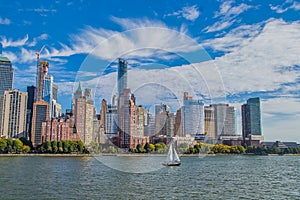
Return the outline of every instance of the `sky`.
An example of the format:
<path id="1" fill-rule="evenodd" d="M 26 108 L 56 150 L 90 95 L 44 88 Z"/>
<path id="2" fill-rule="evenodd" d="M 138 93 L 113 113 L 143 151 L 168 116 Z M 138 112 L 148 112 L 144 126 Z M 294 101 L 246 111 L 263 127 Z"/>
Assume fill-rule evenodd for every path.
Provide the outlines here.
<path id="1" fill-rule="evenodd" d="M 64 110 L 71 107 L 72 94 L 80 81 L 83 88 L 93 88 L 95 105 L 98 110 L 103 97 L 110 103 L 112 97 L 116 92 L 116 83 L 117 59 L 121 57 L 128 61 L 128 85 L 137 98 L 137 103 L 153 110 L 154 104 L 167 103 L 174 112 L 182 105 L 183 92 L 187 90 L 194 99 L 203 100 L 206 106 L 212 103 L 226 103 L 235 106 L 237 119 L 237 133 L 241 135 L 241 106 L 248 98 L 261 97 L 263 134 L 266 141 L 296 141 L 300 144 L 300 134 L 299 130 L 300 112 L 300 2 L 291 0 L 271 1 L 212 1 L 208 0 L 200 1 L 149 1 L 145 0 L 125 1 L 112 0 L 108 1 L 37 1 L 33 0 L 19 1 L 0 0 L 0 41 L 2 45 L 2 55 L 10 59 L 15 70 L 13 87 L 25 92 L 28 85 L 35 85 L 36 75 L 36 54 L 45 45 L 40 58 L 49 61 L 49 71 L 59 88 L 58 102 L 62 105 Z"/>

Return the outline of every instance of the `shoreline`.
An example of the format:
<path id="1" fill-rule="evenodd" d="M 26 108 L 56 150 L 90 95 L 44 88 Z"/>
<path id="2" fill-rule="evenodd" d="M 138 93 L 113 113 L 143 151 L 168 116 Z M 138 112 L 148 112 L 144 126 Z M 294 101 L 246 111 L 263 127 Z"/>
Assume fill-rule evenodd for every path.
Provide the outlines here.
<path id="1" fill-rule="evenodd" d="M 35 153 L 37 154 L 0 154 L 0 157 L 90 157 L 105 156 L 109 156 L 128 157 L 164 157 L 168 154 L 142 154 L 144 153 L 138 154 L 122 153 L 118 153 L 112 154 L 114 153 L 96 154 L 41 154 Z M 208 157 L 215 156 L 300 156 L 300 154 L 286 154 L 282 155 L 276 154 L 260 155 L 250 154 L 179 154 L 180 157 L 203 157 L 210 156 Z"/>

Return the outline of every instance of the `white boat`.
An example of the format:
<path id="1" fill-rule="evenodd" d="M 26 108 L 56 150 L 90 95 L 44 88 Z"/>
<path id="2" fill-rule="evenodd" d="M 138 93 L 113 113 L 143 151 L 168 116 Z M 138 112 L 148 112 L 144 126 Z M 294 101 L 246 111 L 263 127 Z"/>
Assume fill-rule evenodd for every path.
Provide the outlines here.
<path id="1" fill-rule="evenodd" d="M 174 146 L 173 142 L 171 142 L 168 153 L 166 162 L 162 163 L 163 165 L 168 166 L 178 166 L 182 163 L 181 162 Z"/>

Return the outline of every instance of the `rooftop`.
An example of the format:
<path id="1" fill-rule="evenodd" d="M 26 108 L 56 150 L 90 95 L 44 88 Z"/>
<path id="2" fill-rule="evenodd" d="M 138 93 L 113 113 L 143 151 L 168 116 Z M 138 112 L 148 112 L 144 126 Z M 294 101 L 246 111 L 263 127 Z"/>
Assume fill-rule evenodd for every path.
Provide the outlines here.
<path id="1" fill-rule="evenodd" d="M 0 56 L 0 61 L 3 62 L 10 62 L 10 60 L 6 57 Z"/>

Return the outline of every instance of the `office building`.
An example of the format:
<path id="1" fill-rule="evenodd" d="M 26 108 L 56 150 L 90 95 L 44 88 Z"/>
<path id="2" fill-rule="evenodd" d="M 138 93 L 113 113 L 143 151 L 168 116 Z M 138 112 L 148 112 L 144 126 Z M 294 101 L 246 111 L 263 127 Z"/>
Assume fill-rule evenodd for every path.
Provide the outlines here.
<path id="1" fill-rule="evenodd" d="M 188 95 L 187 91 L 186 93 L 185 91 L 183 101 L 183 105 L 181 109 L 181 116 L 183 123 L 183 127 L 184 133 L 185 135 L 190 134 L 188 135 L 204 134 L 204 104 L 202 101 L 198 100 L 193 100 L 192 97 L 188 96 Z"/>
<path id="2" fill-rule="evenodd" d="M 13 80 L 14 70 L 12 67 L 11 61 L 6 57 L 4 57 L 0 56 L 0 113 L 2 113 L 3 113 L 3 105 L 4 91 L 8 90 L 12 90 L 13 86 Z M 0 129 L 1 131 L 2 123 L 2 115 L 0 114 Z"/>
<path id="3" fill-rule="evenodd" d="M 214 112 L 214 108 L 210 106 L 205 106 L 204 109 L 204 134 L 210 138 L 208 139 L 216 139 L 217 137 L 215 129 L 215 121 Z"/>
<path id="4" fill-rule="evenodd" d="M 127 88 L 127 70 L 128 66 L 126 65 L 128 65 L 127 61 L 121 58 L 119 58 L 118 61 L 118 75 L 117 80 L 118 92 L 118 96 L 120 96 L 123 92 L 123 90 Z"/>
<path id="5" fill-rule="evenodd" d="M 255 135 L 262 136 L 261 121 L 261 115 L 260 102 L 260 98 L 256 97 L 258 98 L 252 98 L 248 99 L 246 104 L 243 104 L 241 108 L 242 114 L 242 128 L 243 138 L 249 138 L 250 135 Z"/>
<path id="6" fill-rule="evenodd" d="M 117 106 L 109 105 L 108 104 L 108 109 L 106 114 L 105 127 L 105 133 L 108 134 L 117 134 L 118 132 L 118 115 Z"/>
<path id="7" fill-rule="evenodd" d="M 31 141 L 34 147 L 35 147 L 43 143 L 44 140 L 45 142 L 45 135 L 43 135 L 42 128 L 42 123 L 45 122 L 50 119 L 49 116 L 50 110 L 50 106 L 46 101 L 42 100 L 38 101 L 33 104 L 32 126 Z"/>
<path id="8" fill-rule="evenodd" d="M 36 88 L 36 96 L 35 101 L 39 101 L 43 99 L 43 94 L 44 88 L 45 78 L 48 72 L 49 63 L 47 61 L 41 60 L 38 59 L 37 66 L 37 71 Z M 51 91 L 52 93 L 52 89 L 51 87 Z"/>
<path id="9" fill-rule="evenodd" d="M 26 130 L 28 135 L 27 137 L 28 141 L 31 137 L 32 122 L 33 106 L 35 98 L 36 87 L 34 86 L 27 86 L 28 101 L 27 102 L 27 109 L 26 126 Z"/>
<path id="10" fill-rule="evenodd" d="M 2 115 L 2 119 L 1 136 L 7 138 L 27 137 L 26 126 L 26 111 L 27 101 L 28 95 L 27 97 L 27 92 L 20 92 L 19 90 L 15 89 L 14 90 L 10 90 L 4 91 L 3 106 L 3 111 L 4 112 L 0 113 Z"/>
<path id="11" fill-rule="evenodd" d="M 229 106 L 229 104 L 213 104 L 209 106 L 213 109 L 214 112 L 213 115 L 215 123 L 215 137 L 232 135 L 236 135 L 236 131 L 235 114 L 235 109 L 233 106 Z"/>

